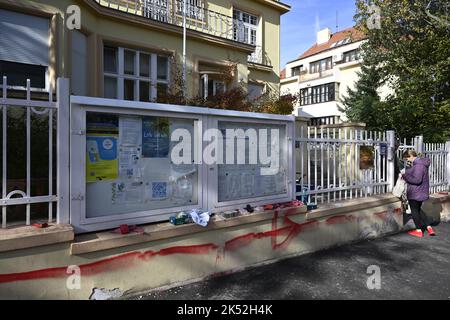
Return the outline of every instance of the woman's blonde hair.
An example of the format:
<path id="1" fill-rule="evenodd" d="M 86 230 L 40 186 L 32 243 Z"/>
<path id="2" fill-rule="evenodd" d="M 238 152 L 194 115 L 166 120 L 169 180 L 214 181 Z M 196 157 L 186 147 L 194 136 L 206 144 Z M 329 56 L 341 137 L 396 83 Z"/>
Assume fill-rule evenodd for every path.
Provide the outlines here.
<path id="1" fill-rule="evenodd" d="M 418 155 L 416 151 L 414 150 L 408 150 L 404 152 L 403 155 L 403 159 L 405 159 L 411 157 L 418 157 Z"/>

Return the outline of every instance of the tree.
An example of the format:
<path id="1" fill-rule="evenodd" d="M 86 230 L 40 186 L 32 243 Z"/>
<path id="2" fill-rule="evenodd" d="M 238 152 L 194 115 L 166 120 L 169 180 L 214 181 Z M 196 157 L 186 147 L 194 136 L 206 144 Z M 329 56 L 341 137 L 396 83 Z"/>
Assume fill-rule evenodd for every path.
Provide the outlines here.
<path id="1" fill-rule="evenodd" d="M 374 89 L 386 83 L 394 92 L 381 102 L 372 89 L 358 93 L 350 92 L 346 101 L 346 113 L 354 120 L 367 122 L 369 129 L 385 128 L 396 130 L 404 139 L 423 134 L 428 142 L 440 142 L 450 139 L 450 31 L 447 15 L 449 1 L 403 0 L 356 0 L 357 10 L 355 17 L 356 27 L 368 36 L 361 48 L 364 63 L 363 76 L 357 84 L 357 89 L 368 86 Z M 378 8 L 381 15 L 381 29 L 373 26 L 374 8 Z M 377 76 L 371 85 L 369 74 Z M 376 114 L 370 116 L 371 111 Z"/>
<path id="2" fill-rule="evenodd" d="M 348 88 L 347 91 L 347 96 L 343 99 L 344 108 L 340 110 L 343 111 L 351 122 L 365 122 L 368 130 L 375 131 L 383 131 L 392 128 L 392 123 L 386 121 L 390 117 L 380 117 L 380 114 L 385 114 L 389 111 L 385 102 L 381 101 L 380 97 L 377 90 L 380 86 L 380 74 L 376 68 L 363 65 L 360 72 L 358 72 L 359 79 L 354 89 Z"/>

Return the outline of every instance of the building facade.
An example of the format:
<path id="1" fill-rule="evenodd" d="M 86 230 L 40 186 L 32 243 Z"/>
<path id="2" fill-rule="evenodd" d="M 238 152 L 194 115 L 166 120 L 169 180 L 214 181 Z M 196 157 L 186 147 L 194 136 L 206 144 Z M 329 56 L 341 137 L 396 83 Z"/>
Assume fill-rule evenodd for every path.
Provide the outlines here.
<path id="1" fill-rule="evenodd" d="M 324 29 L 317 33 L 317 42 L 297 59 L 288 63 L 281 74 L 281 93 L 299 94 L 298 102 L 294 113 L 311 118 L 310 125 L 335 124 L 345 122 L 345 117 L 339 109 L 342 105 L 342 101 L 346 94 L 348 88 L 353 88 L 358 78 L 357 74 L 361 67 L 361 61 L 359 49 L 364 40 L 364 36 L 354 28 L 351 28 L 332 34 L 330 29 Z"/>
<path id="2" fill-rule="evenodd" d="M 46 92 L 51 88 L 55 89 L 57 77 L 65 77 L 71 79 L 71 94 L 139 101 L 154 101 L 170 87 L 176 75 L 181 73 L 183 62 L 183 0 L 177 0 L 13 0 L 0 0 L 0 73 L 7 76 L 10 89 L 22 90 L 26 85 L 26 79 L 30 78 L 32 92 Z M 186 69 L 187 97 L 208 96 L 240 84 L 254 97 L 268 89 L 279 90 L 280 15 L 289 11 L 289 6 L 275 0 L 249 0 L 239 1 L 217 0 L 188 0 L 186 11 L 187 40 Z M 223 75 L 231 67 L 232 78 L 225 81 Z"/>

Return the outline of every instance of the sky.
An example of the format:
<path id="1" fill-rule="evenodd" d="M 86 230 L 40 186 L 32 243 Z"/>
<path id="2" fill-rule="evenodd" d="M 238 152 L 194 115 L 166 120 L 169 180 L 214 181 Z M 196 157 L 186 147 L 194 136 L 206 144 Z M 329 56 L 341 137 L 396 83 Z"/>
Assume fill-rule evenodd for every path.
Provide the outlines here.
<path id="1" fill-rule="evenodd" d="M 281 68 L 283 69 L 287 62 L 294 60 L 304 52 L 316 42 L 316 35 L 318 30 L 328 27 L 334 32 L 336 31 L 336 12 L 338 12 L 338 25 L 340 30 L 350 27 L 354 25 L 353 17 L 355 12 L 355 0 L 282 0 L 282 2 L 291 6 L 291 11 L 281 17 Z"/>

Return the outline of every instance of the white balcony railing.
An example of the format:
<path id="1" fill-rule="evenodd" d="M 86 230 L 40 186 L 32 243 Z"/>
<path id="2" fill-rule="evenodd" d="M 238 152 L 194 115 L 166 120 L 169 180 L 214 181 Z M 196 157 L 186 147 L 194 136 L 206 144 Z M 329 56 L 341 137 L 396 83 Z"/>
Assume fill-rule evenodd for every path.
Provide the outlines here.
<path id="1" fill-rule="evenodd" d="M 152 20 L 182 27 L 183 25 L 183 0 L 92 0 L 101 6 L 130 14 L 147 18 Z M 203 1 L 202 6 L 192 5 L 190 1 L 187 1 L 186 16 L 186 27 L 191 30 L 202 32 L 210 35 L 247 44 L 251 44 L 247 38 L 238 36 L 242 33 L 240 29 L 243 28 L 243 24 L 229 16 L 224 14 L 209 10 L 203 7 Z"/>
<path id="2" fill-rule="evenodd" d="M 256 47 L 255 45 L 255 50 L 252 54 L 248 56 L 248 62 L 259 64 L 263 65 L 270 66 L 272 65 L 270 61 L 262 47 L 263 46 L 258 45 Z"/>

